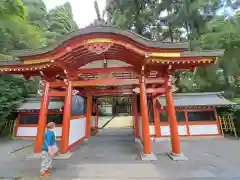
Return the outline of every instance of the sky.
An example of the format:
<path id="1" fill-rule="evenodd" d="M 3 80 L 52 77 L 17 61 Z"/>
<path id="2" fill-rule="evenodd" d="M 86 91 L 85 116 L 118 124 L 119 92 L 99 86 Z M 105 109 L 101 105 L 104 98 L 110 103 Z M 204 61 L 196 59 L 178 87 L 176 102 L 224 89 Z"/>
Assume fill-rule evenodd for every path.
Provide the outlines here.
<path id="1" fill-rule="evenodd" d="M 74 19 L 80 28 L 82 28 L 88 25 L 94 21 L 97 18 L 94 6 L 94 0 L 43 0 L 48 10 L 52 9 L 53 8 L 56 6 L 64 4 L 66 2 L 70 2 L 70 4 L 71 4 L 74 17 Z M 106 4 L 106 0 L 97 0 L 101 16 Z"/>

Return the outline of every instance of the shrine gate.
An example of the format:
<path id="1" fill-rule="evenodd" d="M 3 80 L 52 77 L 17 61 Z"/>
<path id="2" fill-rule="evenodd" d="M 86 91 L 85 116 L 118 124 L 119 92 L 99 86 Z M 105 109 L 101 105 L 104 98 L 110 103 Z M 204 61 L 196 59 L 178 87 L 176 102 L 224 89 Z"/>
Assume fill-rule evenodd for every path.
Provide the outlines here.
<path id="1" fill-rule="evenodd" d="M 155 127 L 160 125 L 158 110 L 162 107 L 157 105 L 157 96 L 165 94 L 168 115 L 172 149 L 171 156 L 181 156 L 181 151 L 174 104 L 173 100 L 171 78 L 173 74 L 176 70 L 193 70 L 197 67 L 204 67 L 216 63 L 218 57 L 223 55 L 223 50 L 213 51 L 205 51 L 197 52 L 189 51 L 189 42 L 176 43 L 152 41 L 142 37 L 132 32 L 106 25 L 98 25 L 81 29 L 75 32 L 70 33 L 52 45 L 41 49 L 33 50 L 22 50 L 13 52 L 14 56 L 19 59 L 0 61 L 0 74 L 9 74 L 22 75 L 27 79 L 33 76 L 39 76 L 45 81 L 39 118 L 35 148 L 36 153 L 41 152 L 47 119 L 48 105 L 50 97 L 59 97 L 64 98 L 64 105 L 62 133 L 60 149 L 62 153 L 66 153 L 83 139 L 87 139 L 91 134 L 91 118 L 92 112 L 93 96 L 100 95 L 109 95 L 124 94 L 132 96 L 134 121 L 134 136 L 142 141 L 143 148 L 143 153 L 147 155 L 152 153 L 147 100 L 147 96 L 153 97 L 153 110 Z M 86 97 L 87 105 L 86 115 L 77 118 L 78 122 L 77 125 L 81 125 L 84 130 L 72 139 L 71 134 L 71 121 L 76 118 L 72 118 L 71 109 L 73 89 L 79 95 Z M 137 105 L 137 98 L 138 94 L 140 98 L 140 114 L 138 114 Z"/>

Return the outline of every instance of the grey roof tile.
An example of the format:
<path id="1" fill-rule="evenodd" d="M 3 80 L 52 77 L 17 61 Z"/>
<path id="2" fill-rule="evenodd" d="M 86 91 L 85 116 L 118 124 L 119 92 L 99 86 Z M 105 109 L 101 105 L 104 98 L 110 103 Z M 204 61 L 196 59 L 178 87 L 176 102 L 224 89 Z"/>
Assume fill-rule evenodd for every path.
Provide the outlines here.
<path id="1" fill-rule="evenodd" d="M 237 104 L 228 100 L 223 97 L 221 97 L 221 93 L 174 93 L 174 102 L 176 107 L 193 106 L 222 106 L 235 105 Z M 161 105 L 166 106 L 165 96 L 160 96 L 159 95 L 158 100 Z"/>
<path id="2" fill-rule="evenodd" d="M 27 99 L 26 100 L 26 101 L 22 103 L 18 109 L 19 111 L 30 110 L 40 110 L 41 103 L 41 99 L 38 97 L 32 97 Z M 48 107 L 49 110 L 56 110 L 62 108 L 64 105 L 63 101 L 57 100 L 50 100 Z"/>

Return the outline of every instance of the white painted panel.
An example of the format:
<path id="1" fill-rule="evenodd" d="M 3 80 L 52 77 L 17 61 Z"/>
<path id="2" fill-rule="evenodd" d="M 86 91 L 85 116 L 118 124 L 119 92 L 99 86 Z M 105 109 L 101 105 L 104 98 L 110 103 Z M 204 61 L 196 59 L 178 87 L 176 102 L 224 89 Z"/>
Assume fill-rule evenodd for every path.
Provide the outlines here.
<path id="1" fill-rule="evenodd" d="M 103 127 L 104 124 L 111 119 L 112 119 L 112 116 L 99 116 L 98 119 L 98 124 L 99 128 L 102 127 Z"/>
<path id="2" fill-rule="evenodd" d="M 142 120 L 141 116 L 138 117 L 139 127 L 139 135 L 142 139 Z M 155 135 L 155 126 L 153 125 L 149 125 L 149 131 L 150 135 Z"/>
<path id="3" fill-rule="evenodd" d="M 86 126 L 86 118 L 84 117 L 82 118 L 74 119 L 70 120 L 70 128 L 69 137 L 69 141 L 68 145 L 71 145 L 81 139 L 85 136 Z"/>
<path id="4" fill-rule="evenodd" d="M 25 136 L 32 137 L 36 137 L 37 133 L 37 127 L 18 127 L 17 130 L 17 136 Z M 56 136 L 59 137 L 62 135 L 62 127 L 56 127 Z"/>
<path id="5" fill-rule="evenodd" d="M 94 68 L 103 68 L 104 66 L 103 67 L 104 61 L 102 60 L 96 60 L 98 61 L 91 62 L 79 68 L 79 69 Z"/>
<path id="6" fill-rule="evenodd" d="M 169 126 L 161 126 L 160 128 L 161 136 L 169 136 L 170 135 L 170 131 Z"/>
<path id="7" fill-rule="evenodd" d="M 162 126 L 160 127 L 161 135 L 164 136 L 169 136 L 170 134 L 170 130 L 169 126 Z M 179 135 L 187 135 L 187 129 L 186 125 L 178 125 L 178 131 Z"/>
<path id="8" fill-rule="evenodd" d="M 139 125 L 139 135 L 142 139 L 142 120 L 141 116 L 138 117 Z"/>
<path id="9" fill-rule="evenodd" d="M 217 125 L 211 124 L 213 125 L 191 125 L 189 126 L 190 134 L 191 135 L 215 135 L 219 134 Z"/>
<path id="10" fill-rule="evenodd" d="M 185 125 L 178 125 L 178 131 L 179 135 L 187 135 L 187 126 Z"/>
<path id="11" fill-rule="evenodd" d="M 105 127 L 106 128 L 114 128 L 129 127 L 133 127 L 133 116 L 117 116 L 113 118 Z"/>
<path id="12" fill-rule="evenodd" d="M 62 127 L 56 127 L 56 136 L 58 137 L 62 136 Z"/>
<path id="13" fill-rule="evenodd" d="M 17 132 L 16 136 L 28 136 L 30 137 L 34 136 L 34 138 L 37 134 L 37 127 L 19 127 L 17 128 Z"/>
<path id="14" fill-rule="evenodd" d="M 149 125 L 149 131 L 150 135 L 155 135 L 155 125 Z"/>
<path id="15" fill-rule="evenodd" d="M 108 60 L 107 64 L 109 68 L 110 67 L 119 67 L 132 66 L 123 61 L 117 60 Z"/>
<path id="16" fill-rule="evenodd" d="M 91 127 L 95 127 L 95 120 L 96 116 L 91 116 Z"/>

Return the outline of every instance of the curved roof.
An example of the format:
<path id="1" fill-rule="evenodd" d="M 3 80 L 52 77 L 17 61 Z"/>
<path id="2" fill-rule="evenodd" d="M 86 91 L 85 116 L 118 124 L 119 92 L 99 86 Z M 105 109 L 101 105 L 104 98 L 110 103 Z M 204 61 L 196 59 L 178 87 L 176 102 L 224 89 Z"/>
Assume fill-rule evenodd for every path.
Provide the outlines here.
<path id="1" fill-rule="evenodd" d="M 222 92 L 207 92 L 203 93 L 174 93 L 174 102 L 176 107 L 187 107 L 206 106 L 225 106 L 236 105 L 236 103 L 230 101 L 221 96 Z M 158 99 L 159 103 L 163 106 L 165 107 L 166 105 L 165 97 L 163 96 L 159 96 Z"/>
<path id="2" fill-rule="evenodd" d="M 70 33 L 64 36 L 53 44 L 47 47 L 38 49 L 36 50 L 21 50 L 13 51 L 10 53 L 14 56 L 18 57 L 31 56 L 38 55 L 50 52 L 59 47 L 63 44 L 72 39 L 75 37 L 83 36 L 92 34 L 96 33 L 101 34 L 113 34 L 126 37 L 133 41 L 137 42 L 138 43 L 147 47 L 155 48 L 172 49 L 188 49 L 189 47 L 189 42 L 174 43 L 166 42 L 159 42 L 150 40 L 139 35 L 133 32 L 121 29 L 116 27 L 105 25 L 102 25 L 98 26 L 92 26 L 80 29 L 76 31 Z"/>
<path id="3" fill-rule="evenodd" d="M 223 56 L 224 50 L 194 52 L 188 51 L 189 43 L 185 42 L 177 43 L 152 41 L 130 31 L 123 30 L 119 28 L 107 25 L 98 25 L 84 28 L 71 33 L 63 37 L 50 46 L 35 50 L 19 50 L 10 52 L 12 56 L 18 57 L 18 59 L 0 61 L 0 73 L 22 74 L 26 76 L 36 76 L 40 74 L 44 74 L 53 77 L 59 74 L 67 74 L 71 76 L 76 76 L 78 69 L 94 61 L 101 60 L 120 60 L 132 66 L 136 72 L 141 71 L 142 65 L 147 65 L 146 70 L 156 70 L 164 72 L 170 67 L 175 70 L 178 69 L 192 69 L 197 66 L 205 66 L 216 62 L 216 57 Z"/>

